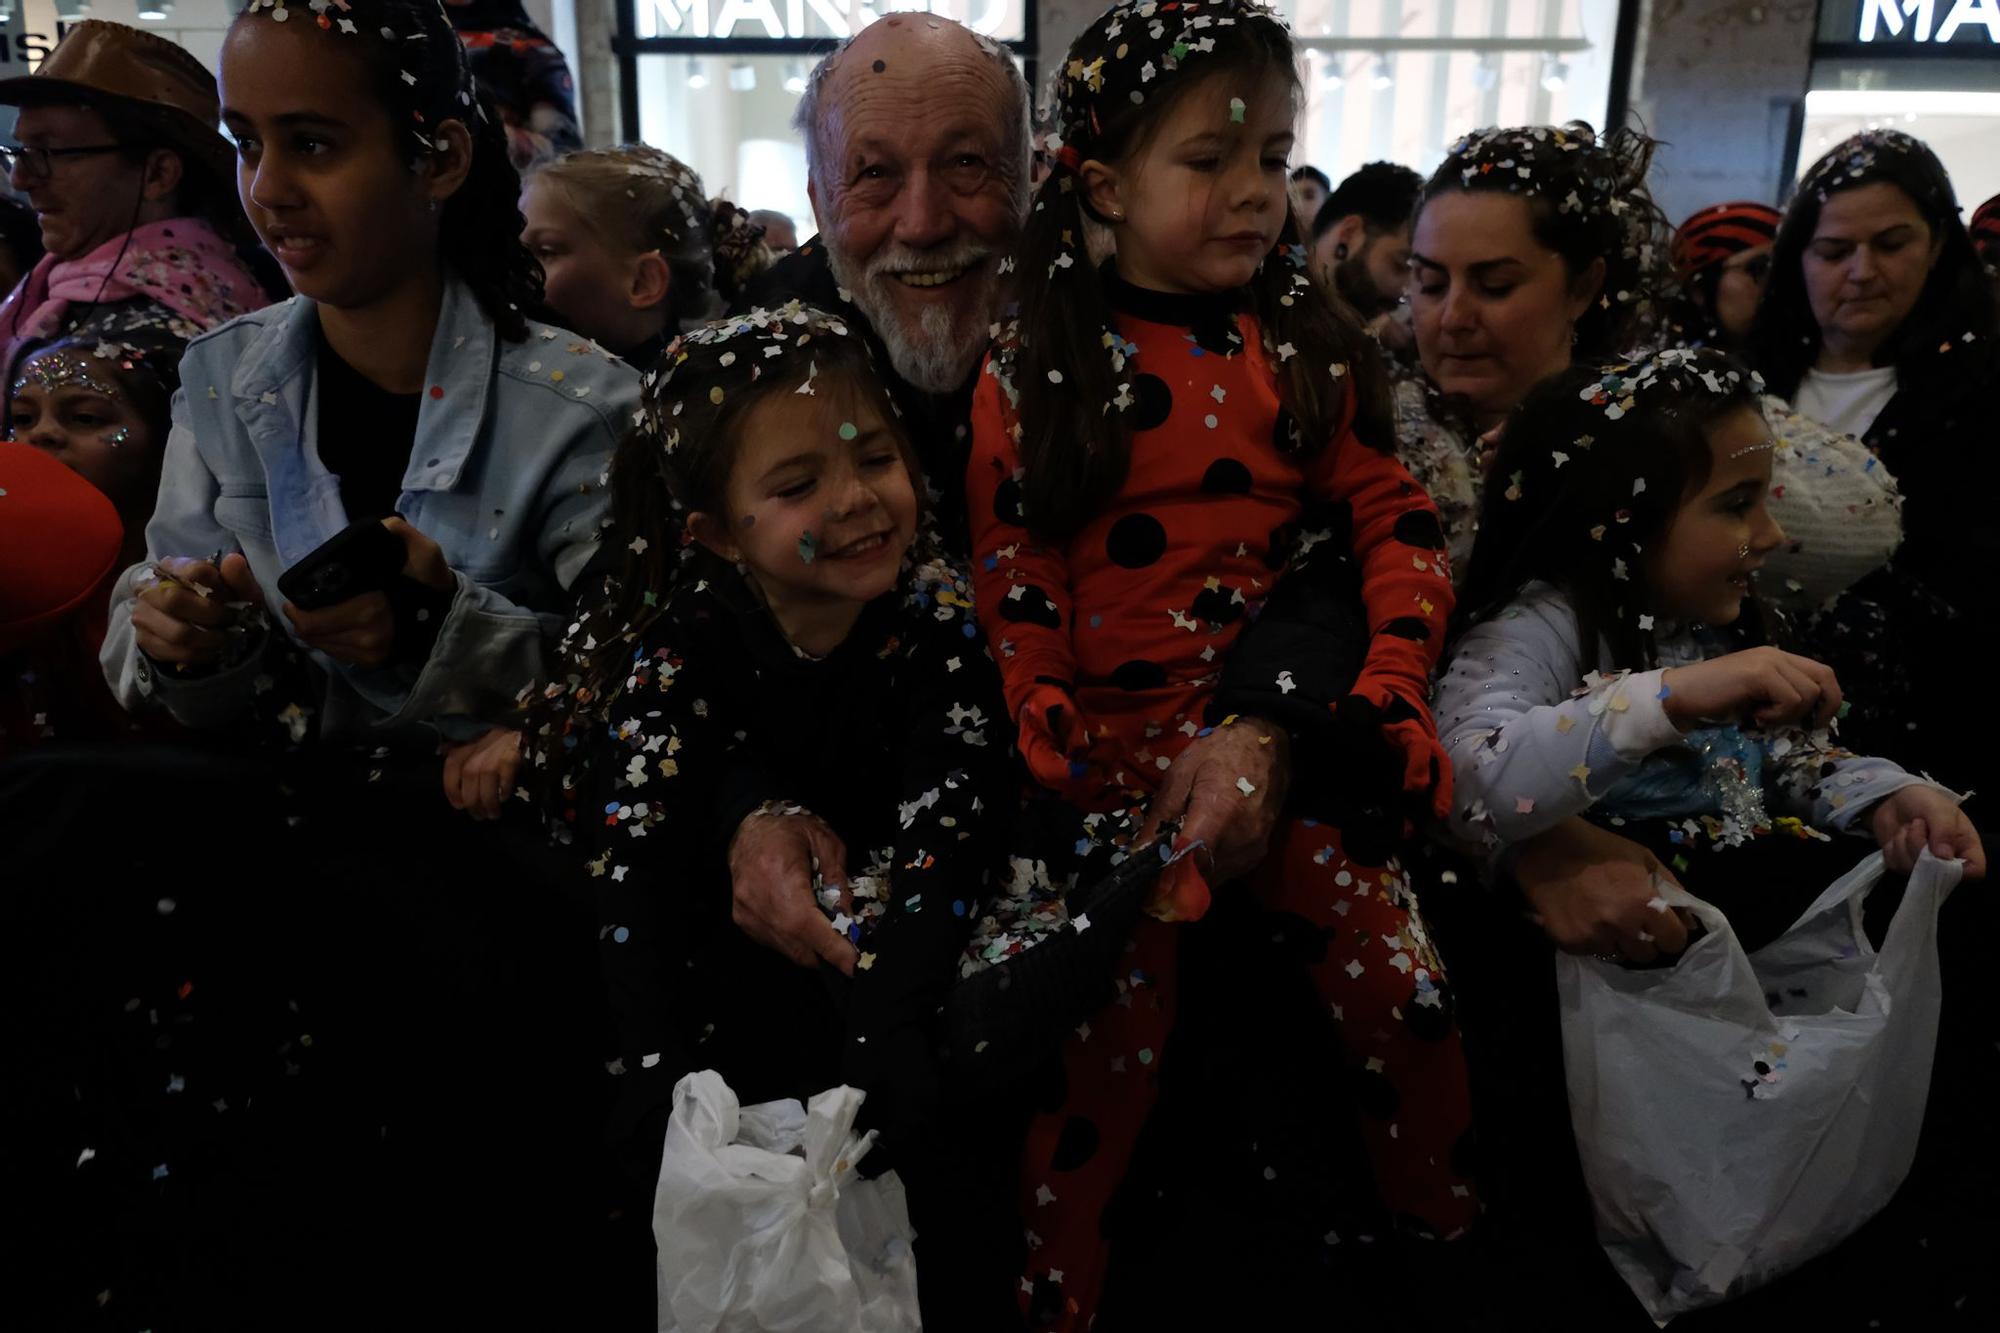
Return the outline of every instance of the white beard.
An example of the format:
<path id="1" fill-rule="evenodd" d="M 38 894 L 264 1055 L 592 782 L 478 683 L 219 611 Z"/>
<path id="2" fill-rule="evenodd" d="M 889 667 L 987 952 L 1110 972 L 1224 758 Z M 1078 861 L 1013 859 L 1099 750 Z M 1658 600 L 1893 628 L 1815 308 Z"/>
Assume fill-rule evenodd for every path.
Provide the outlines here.
<path id="1" fill-rule="evenodd" d="M 988 344 L 995 284 L 989 272 L 970 272 L 958 280 L 966 289 L 952 305 L 929 305 L 920 311 L 912 328 L 892 292 L 893 273 L 913 270 L 911 252 L 891 253 L 879 256 L 858 274 L 836 247 L 828 245 L 829 264 L 835 278 L 869 322 L 884 345 L 896 374 L 916 389 L 937 395 L 958 391 L 971 376 Z M 948 256 L 944 268 L 974 257 L 980 266 L 988 262 L 985 250 L 968 248 Z"/>

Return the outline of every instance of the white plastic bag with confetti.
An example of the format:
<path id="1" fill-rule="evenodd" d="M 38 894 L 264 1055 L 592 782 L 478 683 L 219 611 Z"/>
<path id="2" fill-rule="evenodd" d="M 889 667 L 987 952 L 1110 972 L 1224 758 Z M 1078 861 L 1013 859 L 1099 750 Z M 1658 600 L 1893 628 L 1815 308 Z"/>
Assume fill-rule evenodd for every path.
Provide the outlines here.
<path id="1" fill-rule="evenodd" d="M 920 1329 L 913 1240 L 903 1188 L 892 1170 L 871 1181 L 858 1177 L 857 1166 L 873 1144 L 873 1133 L 856 1136 L 852 1124 L 865 1094 L 845 1085 L 820 1093 L 805 1108 L 790 1100 L 745 1107 L 715 1071 L 699 1071 L 682 1078 L 675 1089 L 654 1204 L 658 1291 L 658 1328 L 664 1333 L 775 1333 L 827 1329 L 912 1333 Z"/>
<path id="2" fill-rule="evenodd" d="M 1835 883 L 1775 942 L 1747 956 L 1720 911 L 1674 888 L 1662 896 L 1696 916 L 1707 930 L 1672 968 L 1640 971 L 1570 954 L 1557 957 L 1564 1049 L 1572 1119 L 1601 1242 L 1616 1268 L 1657 1322 L 1748 1291 L 1830 1249 L 1884 1207 L 1910 1170 L 1927 1097 L 1941 998 L 1936 932 L 1939 907 L 1960 878 L 1962 863 L 1939 861 L 1923 854 L 1878 953 L 1862 928 L 1862 902 L 1885 876 L 1879 852 Z"/>

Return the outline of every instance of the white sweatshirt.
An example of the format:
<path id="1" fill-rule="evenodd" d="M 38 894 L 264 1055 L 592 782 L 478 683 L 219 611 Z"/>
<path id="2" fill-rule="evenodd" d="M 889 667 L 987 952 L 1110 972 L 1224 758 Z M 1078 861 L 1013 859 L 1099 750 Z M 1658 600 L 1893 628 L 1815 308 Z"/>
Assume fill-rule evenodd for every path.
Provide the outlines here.
<path id="1" fill-rule="evenodd" d="M 1600 654 L 1595 662 L 1585 662 L 1576 617 L 1565 596 L 1549 585 L 1535 582 L 1499 615 L 1473 628 L 1459 643 L 1436 693 L 1434 715 L 1453 766 L 1456 797 L 1451 829 L 1463 840 L 1495 850 L 1517 843 L 1587 810 L 1657 750 L 1684 742 L 1662 703 L 1664 670 L 1699 662 L 1705 655 L 1690 632 L 1657 627 L 1662 668 L 1641 672 L 1614 672 Z M 1763 780 L 1772 815 L 1789 814 L 1826 833 L 1850 832 L 1864 810 L 1901 788 L 1928 783 L 1884 759 L 1855 756 L 1834 747 L 1825 733 L 1789 727 L 1772 738 Z"/>

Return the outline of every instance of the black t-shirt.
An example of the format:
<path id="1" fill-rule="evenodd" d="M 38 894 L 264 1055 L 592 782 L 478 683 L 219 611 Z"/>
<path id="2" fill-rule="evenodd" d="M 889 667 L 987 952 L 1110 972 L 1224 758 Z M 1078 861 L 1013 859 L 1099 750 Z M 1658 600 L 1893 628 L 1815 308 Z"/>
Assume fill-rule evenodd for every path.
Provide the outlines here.
<path id="1" fill-rule="evenodd" d="M 386 391 L 346 363 L 321 336 L 318 355 L 318 449 L 322 464 L 339 479 L 342 502 L 350 521 L 394 516 L 413 447 L 422 394 L 399 394 Z"/>

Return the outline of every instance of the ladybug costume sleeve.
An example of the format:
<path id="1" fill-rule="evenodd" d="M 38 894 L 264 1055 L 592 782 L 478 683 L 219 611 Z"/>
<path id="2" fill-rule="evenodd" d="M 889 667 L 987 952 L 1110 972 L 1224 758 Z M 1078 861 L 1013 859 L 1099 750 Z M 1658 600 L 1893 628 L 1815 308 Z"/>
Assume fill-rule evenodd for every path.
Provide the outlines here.
<path id="1" fill-rule="evenodd" d="M 1445 537 L 1436 506 L 1394 455 L 1367 447 L 1352 431 L 1352 399 L 1339 436 L 1310 465 L 1307 486 L 1318 507 L 1351 516 L 1351 551 L 1359 567 L 1361 600 L 1367 619 L 1367 650 L 1350 693 L 1332 703 L 1336 732 L 1353 741 L 1375 731 L 1388 740 L 1401 763 L 1393 787 L 1441 818 L 1450 810 L 1450 771 L 1427 702 L 1454 602 Z M 1292 577 L 1313 578 L 1310 551 L 1304 551 Z"/>
<path id="2" fill-rule="evenodd" d="M 1071 582 L 1066 553 L 1032 537 L 1025 526 L 1021 503 L 1021 468 L 1015 436 L 1016 422 L 989 357 L 975 389 L 971 416 L 972 443 L 965 484 L 978 615 L 999 669 L 1008 715 L 1017 723 L 1019 748 L 1032 773 L 1048 787 L 1068 794 L 1075 784 L 1090 785 L 1080 760 L 1088 747 L 1090 726 L 1075 701 L 1076 660 L 1071 639 Z"/>

